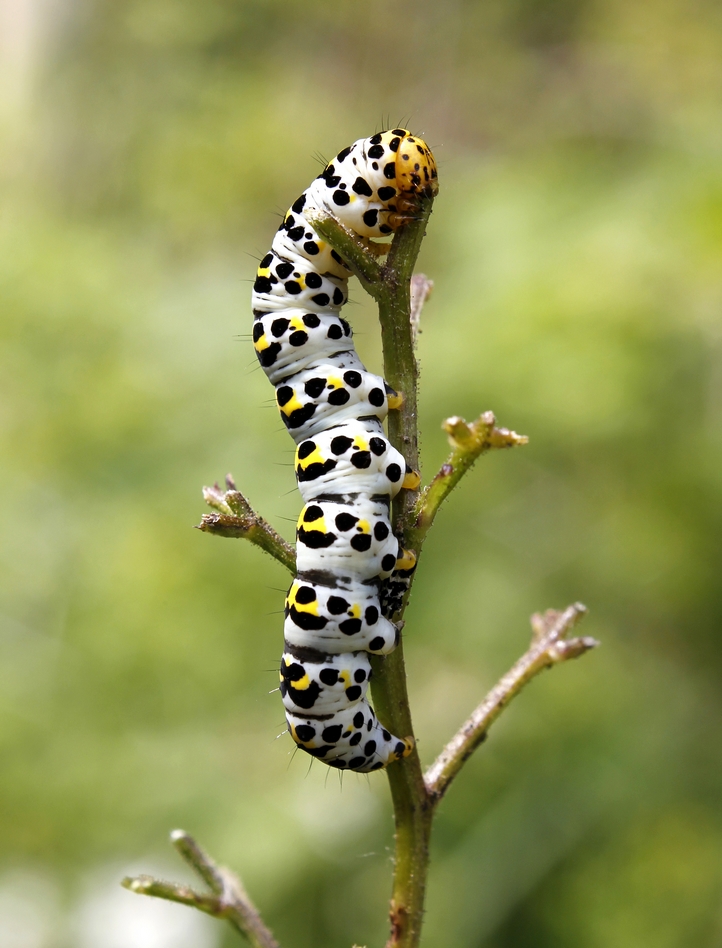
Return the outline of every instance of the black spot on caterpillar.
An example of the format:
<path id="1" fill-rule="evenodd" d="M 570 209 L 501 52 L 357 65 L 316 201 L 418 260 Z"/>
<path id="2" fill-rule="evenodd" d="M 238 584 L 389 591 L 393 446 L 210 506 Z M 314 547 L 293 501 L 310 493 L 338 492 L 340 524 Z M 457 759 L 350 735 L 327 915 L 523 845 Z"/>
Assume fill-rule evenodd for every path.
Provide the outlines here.
<path id="1" fill-rule="evenodd" d="M 337 252 L 316 234 L 311 221 L 318 212 L 334 216 L 362 238 L 387 236 L 405 223 L 419 195 L 437 193 L 437 172 L 433 156 L 424 142 L 402 129 L 392 129 L 344 148 L 291 206 L 257 272 L 253 290 L 253 343 L 260 363 L 276 390 L 276 400 L 284 423 L 297 444 L 294 472 L 305 505 L 297 526 L 297 574 L 285 599 L 285 648 L 280 667 L 280 686 L 290 733 L 300 748 L 332 767 L 365 772 L 377 770 L 411 752 L 412 741 L 391 735 L 378 721 L 366 697 L 371 671 L 368 653 L 387 654 L 397 646 L 399 634 L 389 618 L 397 608 L 414 567 L 413 559 L 400 548 L 389 521 L 390 500 L 404 487 L 417 487 L 418 477 L 386 438 L 382 424 L 396 396 L 383 379 L 368 372 L 356 353 L 349 324 L 338 314 L 347 298 L 348 269 Z"/>

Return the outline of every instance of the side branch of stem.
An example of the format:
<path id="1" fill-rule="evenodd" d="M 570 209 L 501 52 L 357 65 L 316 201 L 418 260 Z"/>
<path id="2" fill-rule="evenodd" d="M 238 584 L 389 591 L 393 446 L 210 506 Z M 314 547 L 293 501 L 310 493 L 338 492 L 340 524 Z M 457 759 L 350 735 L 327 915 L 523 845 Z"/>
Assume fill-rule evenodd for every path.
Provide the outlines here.
<path id="1" fill-rule="evenodd" d="M 567 635 L 586 613 L 586 607 L 577 602 L 562 612 L 550 610 L 543 615 L 535 614 L 531 617 L 532 641 L 528 650 L 492 689 L 446 746 L 437 759 L 427 771 L 424 778 L 428 794 L 433 803 L 438 803 L 466 761 L 485 738 L 490 727 L 509 703 L 529 681 L 546 668 L 580 656 L 597 645 L 597 641 L 589 637 L 568 639 Z"/>
<path id="2" fill-rule="evenodd" d="M 441 426 L 447 433 L 452 450 L 448 458 L 434 478 L 418 498 L 413 513 L 413 521 L 410 531 L 409 542 L 414 549 L 419 548 L 432 524 L 441 505 L 462 478 L 481 455 L 492 449 L 508 448 L 528 444 L 528 438 L 508 429 L 497 427 L 493 412 L 487 411 L 474 421 L 469 423 L 457 416 L 446 419 Z"/>
<path id="3" fill-rule="evenodd" d="M 242 494 L 238 491 L 230 473 L 226 478 L 226 490 L 221 489 L 218 484 L 203 488 L 204 499 L 216 512 L 204 515 L 196 529 L 222 537 L 247 539 L 275 558 L 293 574 L 295 573 L 296 554 L 293 546 L 283 539 L 265 519 L 255 512 Z"/>

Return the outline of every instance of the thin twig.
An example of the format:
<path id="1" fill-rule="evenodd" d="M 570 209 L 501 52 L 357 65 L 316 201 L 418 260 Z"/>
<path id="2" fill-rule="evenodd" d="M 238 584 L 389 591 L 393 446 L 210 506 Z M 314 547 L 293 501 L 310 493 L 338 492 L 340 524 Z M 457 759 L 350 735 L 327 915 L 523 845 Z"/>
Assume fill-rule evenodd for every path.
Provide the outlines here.
<path id="1" fill-rule="evenodd" d="M 496 427 L 496 420 L 493 412 L 487 411 L 470 424 L 457 416 L 446 419 L 442 424 L 453 450 L 440 470 L 418 498 L 416 504 L 410 542 L 414 549 L 419 549 L 442 503 L 480 456 L 490 450 L 513 447 L 528 444 L 528 438 L 505 428 Z"/>
<path id="2" fill-rule="evenodd" d="M 543 615 L 535 614 L 531 617 L 533 634 L 530 648 L 502 678 L 489 693 L 457 732 L 425 774 L 427 792 L 434 803 L 439 801 L 474 750 L 484 741 L 491 725 L 509 703 L 531 679 L 544 669 L 581 655 L 596 646 L 599 642 L 589 637 L 566 639 L 567 635 L 586 613 L 586 607 L 577 602 L 562 612 L 550 610 Z"/>
<path id="3" fill-rule="evenodd" d="M 203 495 L 207 504 L 215 509 L 215 513 L 204 515 L 197 527 L 201 531 L 228 538 L 241 538 L 249 540 L 271 555 L 295 575 L 296 554 L 293 546 L 283 539 L 265 519 L 254 511 L 243 495 L 238 491 L 231 475 L 227 474 L 226 479 L 227 490 L 223 490 L 218 484 L 203 488 Z"/>
<path id="4" fill-rule="evenodd" d="M 197 873 L 204 880 L 211 890 L 217 894 L 223 894 L 224 888 L 224 878 L 221 869 L 210 856 L 197 843 L 193 837 L 179 829 L 171 832 L 170 836 L 171 842 L 181 856 Z"/>
<path id="5" fill-rule="evenodd" d="M 214 917 L 220 918 L 224 917 L 224 909 L 219 899 L 215 896 L 197 892 L 188 885 L 168 882 L 147 875 L 143 874 L 137 877 L 125 877 L 120 884 L 135 893 L 172 901 L 200 910 Z"/>
<path id="6" fill-rule="evenodd" d="M 279 948 L 279 944 L 263 921 L 258 911 L 248 896 L 239 878 L 229 870 L 217 864 L 188 834 L 181 830 L 175 830 L 171 835 L 171 841 L 182 857 L 207 884 L 214 894 L 201 893 L 186 885 L 166 882 L 147 875 L 122 879 L 122 885 L 136 893 L 165 899 L 195 908 L 217 918 L 226 920 L 238 931 L 245 936 L 253 948 Z"/>

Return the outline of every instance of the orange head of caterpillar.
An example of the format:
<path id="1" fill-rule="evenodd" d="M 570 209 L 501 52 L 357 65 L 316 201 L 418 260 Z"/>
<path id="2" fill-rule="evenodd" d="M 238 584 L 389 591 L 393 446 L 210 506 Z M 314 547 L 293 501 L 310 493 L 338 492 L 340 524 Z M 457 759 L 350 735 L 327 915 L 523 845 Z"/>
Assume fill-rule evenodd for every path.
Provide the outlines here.
<path id="1" fill-rule="evenodd" d="M 418 137 L 407 132 L 399 143 L 396 155 L 396 184 L 399 194 L 407 197 L 426 196 L 435 196 L 438 192 L 438 175 L 435 160 L 431 151 L 424 141 Z"/>

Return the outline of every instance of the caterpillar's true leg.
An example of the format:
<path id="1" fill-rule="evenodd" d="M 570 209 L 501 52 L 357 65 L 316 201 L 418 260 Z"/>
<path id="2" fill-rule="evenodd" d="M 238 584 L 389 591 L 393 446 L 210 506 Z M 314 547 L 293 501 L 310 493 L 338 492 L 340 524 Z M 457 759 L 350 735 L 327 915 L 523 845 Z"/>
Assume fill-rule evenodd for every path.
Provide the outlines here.
<path id="1" fill-rule="evenodd" d="M 365 249 L 375 257 L 379 258 L 388 255 L 391 246 L 389 242 L 379 243 L 366 237 L 360 237 L 359 239 Z"/>
<path id="2" fill-rule="evenodd" d="M 389 225 L 395 230 L 413 221 L 418 219 L 419 209 L 420 203 L 419 196 L 415 194 L 408 194 L 406 195 L 400 195 L 396 200 L 396 210 L 389 213 Z"/>

